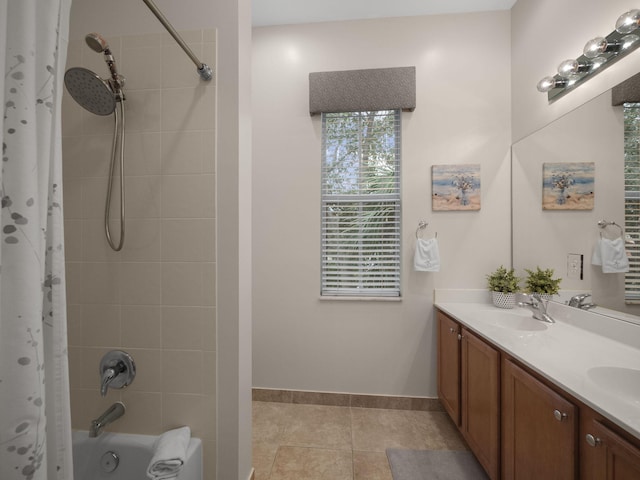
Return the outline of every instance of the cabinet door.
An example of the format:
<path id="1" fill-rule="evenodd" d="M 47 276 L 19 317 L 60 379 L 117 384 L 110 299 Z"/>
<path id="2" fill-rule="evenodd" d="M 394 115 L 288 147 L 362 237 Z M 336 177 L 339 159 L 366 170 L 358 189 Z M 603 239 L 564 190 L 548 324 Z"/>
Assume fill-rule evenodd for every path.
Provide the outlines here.
<path id="1" fill-rule="evenodd" d="M 470 332 L 463 328 L 462 333 L 462 364 L 461 368 L 462 374 L 461 388 L 462 398 L 462 432 L 471 449 L 492 479 L 497 480 L 499 476 L 499 470 L 500 436 L 499 431 L 500 413 L 500 386 L 499 382 L 500 356 L 498 351 Z"/>
<path id="2" fill-rule="evenodd" d="M 503 364 L 502 389 L 502 478 L 512 480 L 571 480 L 576 478 L 577 452 L 577 408 L 534 377 L 506 358 Z"/>
<path id="3" fill-rule="evenodd" d="M 460 426 L 460 344 L 458 336 L 460 335 L 460 325 L 441 312 L 437 310 L 438 328 L 438 395 L 445 409 L 457 426 Z"/>
<path id="4" fill-rule="evenodd" d="M 640 480 L 640 449 L 630 443 L 597 420 L 593 420 L 582 432 L 582 451 L 585 458 L 582 462 L 583 466 L 588 464 L 589 468 L 582 471 L 580 479 L 589 480 Z"/>

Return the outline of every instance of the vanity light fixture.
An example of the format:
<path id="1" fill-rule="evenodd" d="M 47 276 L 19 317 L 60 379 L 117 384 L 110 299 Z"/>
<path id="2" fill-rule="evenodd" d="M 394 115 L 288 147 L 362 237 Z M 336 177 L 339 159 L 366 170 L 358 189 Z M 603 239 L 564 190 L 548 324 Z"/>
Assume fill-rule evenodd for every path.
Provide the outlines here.
<path id="1" fill-rule="evenodd" d="M 584 47 L 583 54 L 579 58 L 565 60 L 559 65 L 557 75 L 545 77 L 536 85 L 539 92 L 547 93 L 549 103 L 556 100 L 570 91 L 602 70 L 640 46 L 640 9 L 633 9 L 620 16 L 616 23 L 616 29 L 605 37 L 596 37 L 590 40 Z"/>

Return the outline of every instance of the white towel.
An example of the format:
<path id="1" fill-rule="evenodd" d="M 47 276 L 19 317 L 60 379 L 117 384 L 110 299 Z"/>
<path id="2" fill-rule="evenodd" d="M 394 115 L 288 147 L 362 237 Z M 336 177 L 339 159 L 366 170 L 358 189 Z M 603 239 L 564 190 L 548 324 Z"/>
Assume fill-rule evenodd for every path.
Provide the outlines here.
<path id="1" fill-rule="evenodd" d="M 625 241 L 620 237 L 613 240 L 605 238 L 600 238 L 594 249 L 592 260 L 592 264 L 597 265 L 601 265 L 603 273 L 623 273 L 629 271 L 629 263 L 627 254 L 625 248 Z"/>
<path id="2" fill-rule="evenodd" d="M 160 480 L 176 478 L 182 468 L 186 457 L 186 453 L 191 435 L 190 427 L 186 426 L 164 432 L 157 440 L 154 449 L 154 454 L 147 469 L 147 477 L 153 480 Z"/>
<path id="3" fill-rule="evenodd" d="M 600 237 L 595 244 L 592 256 L 592 265 L 601 266 L 602 266 L 602 261 L 601 248 L 602 238 Z"/>
<path id="4" fill-rule="evenodd" d="M 414 271 L 436 272 L 440 272 L 440 258 L 438 244 L 436 238 L 426 239 L 418 238 L 416 244 L 414 259 Z"/>

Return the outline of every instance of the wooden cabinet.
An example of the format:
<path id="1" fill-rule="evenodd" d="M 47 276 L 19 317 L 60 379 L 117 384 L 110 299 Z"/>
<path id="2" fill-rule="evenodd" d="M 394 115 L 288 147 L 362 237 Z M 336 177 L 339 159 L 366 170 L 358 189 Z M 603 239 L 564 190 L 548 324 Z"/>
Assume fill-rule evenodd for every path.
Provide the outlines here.
<path id="1" fill-rule="evenodd" d="M 499 423 L 500 386 L 499 381 L 500 356 L 498 351 L 469 331 L 460 327 L 458 323 L 438 311 L 438 395 L 445 409 L 459 428 L 474 454 L 493 480 L 499 479 L 500 454 Z"/>
<path id="2" fill-rule="evenodd" d="M 438 330 L 438 396 L 443 406 L 458 427 L 461 422 L 460 401 L 460 343 L 459 338 L 461 331 L 459 324 L 448 317 L 441 312 L 437 310 Z"/>
<path id="3" fill-rule="evenodd" d="M 510 360 L 505 358 L 502 368 L 502 470 L 504 479 L 517 480 L 537 479 L 554 480 L 571 480 L 577 477 L 577 442 L 578 426 L 577 407 Z"/>
<path id="4" fill-rule="evenodd" d="M 500 355 L 498 351 L 469 331 L 463 328 L 461 342 L 461 405 L 462 417 L 461 432 L 472 450 L 488 474 L 491 479 L 499 479 L 500 463 Z"/>
<path id="5" fill-rule="evenodd" d="M 607 420 L 601 415 L 551 382 L 519 364 L 509 356 L 442 312 L 437 311 L 438 335 L 438 395 L 445 409 L 457 425 L 471 449 L 492 480 L 636 480 L 640 480 L 640 440 Z"/>
<path id="6" fill-rule="evenodd" d="M 606 425 L 604 419 L 590 409 L 580 413 L 582 414 L 580 437 L 580 454 L 581 480 L 640 480 L 640 448 L 638 448 L 637 441 L 633 443 Z"/>

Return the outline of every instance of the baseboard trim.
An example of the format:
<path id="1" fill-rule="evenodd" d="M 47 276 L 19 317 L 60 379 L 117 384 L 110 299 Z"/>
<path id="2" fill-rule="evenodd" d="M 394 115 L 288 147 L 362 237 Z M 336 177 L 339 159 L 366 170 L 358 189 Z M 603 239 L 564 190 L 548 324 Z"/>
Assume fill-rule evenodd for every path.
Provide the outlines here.
<path id="1" fill-rule="evenodd" d="M 252 397 L 254 401 L 335 406 L 406 410 L 433 411 L 444 411 L 438 398 L 394 396 L 324 392 L 256 388 L 252 388 Z"/>

